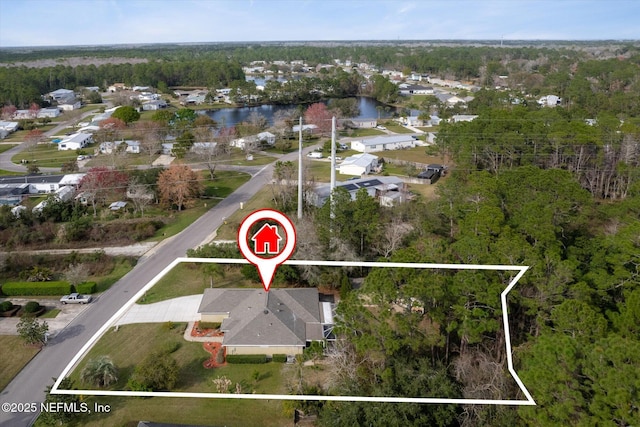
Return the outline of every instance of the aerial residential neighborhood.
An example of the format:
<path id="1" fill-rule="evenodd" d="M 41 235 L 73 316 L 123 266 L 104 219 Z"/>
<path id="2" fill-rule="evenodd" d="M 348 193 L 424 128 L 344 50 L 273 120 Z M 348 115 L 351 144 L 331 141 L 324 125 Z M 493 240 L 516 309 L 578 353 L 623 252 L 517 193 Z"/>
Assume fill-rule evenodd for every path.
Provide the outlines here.
<path id="1" fill-rule="evenodd" d="M 15 426 L 425 426 L 639 426 L 640 347 L 638 321 L 640 246 L 640 42 L 634 19 L 640 11 L 634 2 L 437 2 L 204 1 L 180 2 L 89 2 L 0 2 L 0 425 Z"/>

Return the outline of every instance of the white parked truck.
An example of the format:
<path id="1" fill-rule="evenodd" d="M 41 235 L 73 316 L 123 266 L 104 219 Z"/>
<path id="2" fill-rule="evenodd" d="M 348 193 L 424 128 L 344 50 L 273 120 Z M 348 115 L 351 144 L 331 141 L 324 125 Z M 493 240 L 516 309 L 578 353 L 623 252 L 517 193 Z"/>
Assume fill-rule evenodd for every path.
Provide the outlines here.
<path id="1" fill-rule="evenodd" d="M 85 304 L 89 303 L 92 299 L 91 295 L 84 295 L 77 293 L 71 293 L 71 294 L 61 297 L 60 301 L 62 304 L 75 303 L 81 304 Z"/>

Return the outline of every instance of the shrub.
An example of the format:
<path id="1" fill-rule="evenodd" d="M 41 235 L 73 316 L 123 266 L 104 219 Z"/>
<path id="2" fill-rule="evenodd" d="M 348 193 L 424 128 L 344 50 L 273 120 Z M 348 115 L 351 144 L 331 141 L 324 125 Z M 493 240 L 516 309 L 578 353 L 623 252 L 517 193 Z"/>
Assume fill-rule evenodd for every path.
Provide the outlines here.
<path id="1" fill-rule="evenodd" d="M 217 322 L 199 322 L 198 327 L 198 328 L 202 330 L 207 329 L 219 329 L 221 325 L 221 323 Z"/>
<path id="2" fill-rule="evenodd" d="M 36 301 L 28 301 L 23 308 L 23 312 L 27 314 L 33 313 L 37 312 L 41 308 L 40 304 Z"/>
<path id="3" fill-rule="evenodd" d="M 0 312 L 5 312 L 11 310 L 13 307 L 13 303 L 10 301 L 2 301 L 4 302 L 0 303 Z"/>
<path id="4" fill-rule="evenodd" d="M 65 281 L 53 281 L 51 282 L 6 282 L 2 287 L 2 293 L 8 296 L 34 296 L 39 295 L 59 296 L 71 293 L 71 285 Z"/>
<path id="5" fill-rule="evenodd" d="M 260 364 L 267 363 L 267 358 L 266 354 L 258 354 L 254 355 L 226 355 L 226 361 L 230 363 L 241 364 Z"/>
<path id="6" fill-rule="evenodd" d="M 287 355 L 285 354 L 274 354 L 272 357 L 272 361 L 278 363 L 285 363 L 287 359 Z"/>
<path id="7" fill-rule="evenodd" d="M 97 289 L 97 285 L 96 282 L 86 282 L 76 285 L 75 288 L 76 292 L 83 294 L 90 294 L 95 293 Z"/>

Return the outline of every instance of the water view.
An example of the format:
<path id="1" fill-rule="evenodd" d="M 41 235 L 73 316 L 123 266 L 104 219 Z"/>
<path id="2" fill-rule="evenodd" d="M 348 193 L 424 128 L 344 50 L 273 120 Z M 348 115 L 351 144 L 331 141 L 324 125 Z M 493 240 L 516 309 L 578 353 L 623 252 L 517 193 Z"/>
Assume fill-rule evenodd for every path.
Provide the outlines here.
<path id="1" fill-rule="evenodd" d="M 227 108 L 212 110 L 206 110 L 204 114 L 207 114 L 221 126 L 233 126 L 243 121 L 246 121 L 251 114 L 255 112 L 260 114 L 265 117 L 269 124 L 273 124 L 273 117 L 279 111 L 291 111 L 296 109 L 299 105 L 275 105 L 267 104 L 259 106 L 232 108 Z M 396 110 L 395 107 L 391 107 L 381 103 L 372 98 L 364 97 L 357 97 L 360 114 L 356 117 L 357 119 L 386 118 L 391 117 Z"/>

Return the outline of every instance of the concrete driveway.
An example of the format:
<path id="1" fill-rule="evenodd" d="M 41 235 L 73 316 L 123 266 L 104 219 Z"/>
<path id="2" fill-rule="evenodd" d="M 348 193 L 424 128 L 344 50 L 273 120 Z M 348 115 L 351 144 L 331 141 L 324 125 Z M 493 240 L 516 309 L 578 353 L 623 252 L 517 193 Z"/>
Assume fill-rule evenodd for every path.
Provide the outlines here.
<path id="1" fill-rule="evenodd" d="M 176 298 L 152 304 L 134 304 L 115 324 L 120 325 L 136 323 L 151 323 L 178 322 L 189 322 L 199 320 L 199 316 L 197 312 L 200 302 L 202 298 L 202 294 Z"/>
<path id="2" fill-rule="evenodd" d="M 9 300 L 14 304 L 23 306 L 30 301 L 38 301 L 41 305 L 51 309 L 56 308 L 61 310 L 55 318 L 38 319 L 41 321 L 46 321 L 49 327 L 49 333 L 52 337 L 62 330 L 74 319 L 81 313 L 88 308 L 89 305 L 79 304 L 69 304 L 63 305 L 58 300 L 50 299 L 42 299 L 34 298 L 26 299 L 9 297 L 2 300 Z M 6 318 L 0 316 L 0 335 L 18 335 L 16 327 L 20 319 L 16 317 Z M 90 304 L 96 304 L 95 300 Z"/>

